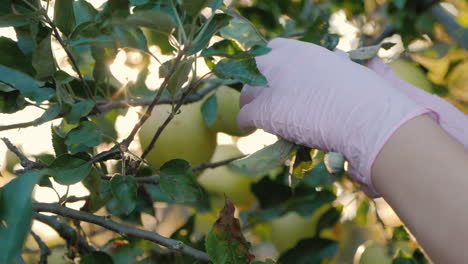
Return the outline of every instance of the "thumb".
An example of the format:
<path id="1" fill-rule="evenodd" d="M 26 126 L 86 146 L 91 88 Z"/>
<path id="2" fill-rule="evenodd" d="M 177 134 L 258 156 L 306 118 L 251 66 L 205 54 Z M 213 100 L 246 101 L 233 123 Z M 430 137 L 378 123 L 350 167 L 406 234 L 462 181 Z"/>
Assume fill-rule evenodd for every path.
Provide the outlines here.
<path id="1" fill-rule="evenodd" d="M 257 128 L 255 124 L 255 121 L 258 117 L 258 113 L 259 109 L 255 106 L 256 101 L 254 100 L 247 104 L 243 105 L 241 109 L 237 118 L 238 124 L 241 131 L 248 134 L 254 132 Z"/>

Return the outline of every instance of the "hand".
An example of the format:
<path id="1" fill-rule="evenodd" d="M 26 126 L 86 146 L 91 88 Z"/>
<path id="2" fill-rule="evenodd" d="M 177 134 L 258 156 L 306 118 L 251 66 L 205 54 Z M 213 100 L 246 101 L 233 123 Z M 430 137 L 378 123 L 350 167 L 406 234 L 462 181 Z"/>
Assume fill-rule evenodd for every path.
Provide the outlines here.
<path id="1" fill-rule="evenodd" d="M 256 58 L 258 68 L 265 75 L 269 82 L 269 87 L 259 87 L 245 86 L 241 95 L 241 111 L 238 118 L 240 127 L 245 130 L 263 129 L 295 143 L 328 151 L 341 152 L 349 162 L 349 173 L 354 179 L 362 184 L 367 194 L 373 198 L 379 195 L 373 186 L 370 175 L 371 167 L 377 155 L 390 136 L 403 124 L 413 118 L 430 112 L 430 110 L 415 103 L 404 94 L 392 88 L 390 84 L 370 69 L 355 63 L 344 57 L 313 44 L 289 39 L 273 39 L 268 46 L 273 49 L 270 53 Z"/>
<path id="2" fill-rule="evenodd" d="M 408 83 L 400 79 L 389 66 L 385 64 L 378 58 L 374 58 L 369 62 L 367 66 L 388 82 L 393 87 L 408 96 L 412 100 L 421 106 L 432 110 L 433 114 L 433 117 L 445 131 L 465 147 L 468 149 L 468 117 L 454 106 L 438 96 L 431 94 Z"/>

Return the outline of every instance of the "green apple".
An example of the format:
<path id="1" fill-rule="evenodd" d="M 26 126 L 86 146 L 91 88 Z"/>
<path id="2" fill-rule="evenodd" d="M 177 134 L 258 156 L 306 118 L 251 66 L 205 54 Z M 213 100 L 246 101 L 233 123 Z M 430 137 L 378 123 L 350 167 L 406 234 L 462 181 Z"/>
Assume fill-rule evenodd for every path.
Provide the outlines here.
<path id="1" fill-rule="evenodd" d="M 295 212 L 290 212 L 278 218 L 272 219 L 270 227 L 270 235 L 272 243 L 274 244 L 280 253 L 282 253 L 289 249 L 294 247 L 300 240 L 308 238 L 314 237 L 316 230 L 316 226 L 318 221 L 324 212 L 325 213 L 330 207 L 329 203 L 318 209 L 310 217 L 304 217 Z M 322 237 L 327 238 L 335 235 L 325 232 Z"/>
<path id="2" fill-rule="evenodd" d="M 408 60 L 402 59 L 398 59 L 388 64 L 397 76 L 409 83 L 428 92 L 433 93 L 433 88 L 432 83 L 428 80 L 426 75 L 423 70 L 419 68 L 416 64 Z"/>
<path id="3" fill-rule="evenodd" d="M 355 263 L 362 264 L 391 264 L 392 262 L 392 258 L 388 253 L 388 249 L 384 246 L 377 244 L 371 244 L 367 246 L 366 246 L 364 250 L 361 254 L 356 255 L 356 259 Z"/>
<path id="4" fill-rule="evenodd" d="M 216 147 L 216 133 L 208 129 L 205 124 L 200 109 L 201 102 L 191 104 L 185 105 L 180 108 L 180 113 L 175 116 L 162 133 L 146 159 L 150 163 L 155 166 L 159 167 L 169 160 L 179 158 L 186 160 L 193 165 L 208 162 L 211 158 Z M 139 136 L 142 149 L 146 148 L 152 139 L 157 129 L 161 126 L 168 116 L 171 111 L 171 105 L 159 105 L 154 108 L 150 117 L 144 124 L 139 132 Z"/>
<path id="5" fill-rule="evenodd" d="M 253 194 L 250 190 L 250 185 L 256 179 L 250 178 L 231 169 L 227 166 L 221 166 L 213 169 L 206 169 L 198 178 L 199 183 L 209 192 L 223 196 L 224 194 L 233 201 L 236 206 L 240 208 L 249 208 L 256 200 Z M 242 155 L 242 152 L 234 145 L 218 145 L 211 161 L 215 162 L 235 157 Z"/>
<path id="6" fill-rule="evenodd" d="M 239 101 L 240 97 L 240 93 L 237 91 L 227 86 L 220 86 L 216 92 L 216 95 L 218 110 L 216 118 L 214 122 L 210 127 L 210 129 L 217 132 L 222 132 L 234 136 L 245 136 L 248 134 L 242 133 L 240 129 L 237 122 L 237 117 L 239 113 L 240 109 Z"/>

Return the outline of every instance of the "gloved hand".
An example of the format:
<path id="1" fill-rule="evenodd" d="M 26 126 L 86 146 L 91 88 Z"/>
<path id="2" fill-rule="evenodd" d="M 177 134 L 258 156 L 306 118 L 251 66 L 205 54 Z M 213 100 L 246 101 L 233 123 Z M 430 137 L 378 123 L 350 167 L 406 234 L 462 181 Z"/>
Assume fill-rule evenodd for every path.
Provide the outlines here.
<path id="1" fill-rule="evenodd" d="M 353 62 L 343 56 L 312 44 L 294 40 L 277 38 L 271 41 L 268 45 L 272 50 L 267 54 L 256 58 L 258 68 L 269 81 L 268 87 L 259 87 L 245 86 L 241 95 L 241 110 L 238 117 L 240 127 L 246 131 L 259 128 L 293 142 L 313 148 L 342 153 L 349 162 L 348 172 L 353 179 L 362 184 L 364 191 L 371 197 L 379 196 L 371 181 L 371 167 L 377 155 L 391 135 L 403 124 L 412 118 L 432 112 L 431 110 L 414 102 L 403 93 L 394 88 L 376 73 L 369 69 Z"/>
<path id="2" fill-rule="evenodd" d="M 393 71 L 390 67 L 377 58 L 374 58 L 366 65 L 371 69 L 388 82 L 392 86 L 408 96 L 412 100 L 421 106 L 431 109 L 434 114 L 433 119 L 437 120 L 442 128 L 466 148 L 468 148 L 468 116 L 459 110 L 454 106 L 438 96 L 431 94 L 408 83 L 400 79 Z"/>

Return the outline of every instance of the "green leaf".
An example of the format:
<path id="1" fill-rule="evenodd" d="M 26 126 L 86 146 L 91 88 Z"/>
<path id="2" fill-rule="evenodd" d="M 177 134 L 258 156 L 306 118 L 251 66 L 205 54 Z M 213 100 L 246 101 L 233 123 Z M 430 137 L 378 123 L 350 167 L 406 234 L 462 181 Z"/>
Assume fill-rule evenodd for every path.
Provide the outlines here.
<path id="1" fill-rule="evenodd" d="M 95 18 L 98 13 L 98 11 L 89 3 L 85 0 L 75 0 L 77 1 L 73 1 L 73 12 L 76 26 L 78 27 L 79 25 L 87 22 L 94 21 Z"/>
<path id="2" fill-rule="evenodd" d="M 416 260 L 418 264 L 429 264 L 429 262 L 422 251 L 420 249 L 416 249 L 413 253 L 413 255 L 412 257 Z"/>
<path id="3" fill-rule="evenodd" d="M 55 1 L 54 10 L 54 20 L 55 24 L 60 30 L 64 35 L 68 36 L 71 32 L 73 29 L 75 25 L 75 21 L 73 5 L 74 5 L 74 0 L 57 0 Z"/>
<path id="4" fill-rule="evenodd" d="M 275 207 L 289 199 L 292 195 L 291 188 L 281 183 L 276 180 L 272 180 L 269 176 L 265 176 L 259 181 L 251 185 L 251 191 L 254 193 L 260 204 L 260 207 L 263 208 Z M 271 195 L 273 193 L 276 195 Z"/>
<path id="5" fill-rule="evenodd" d="M 168 34 L 172 33 L 175 27 L 175 24 L 172 17 L 168 14 L 162 11 L 156 10 L 139 10 L 129 16 L 124 20 L 117 20 L 112 24 L 139 27 L 143 27 L 148 28 L 161 33 Z"/>
<path id="6" fill-rule="evenodd" d="M 125 115 L 126 111 L 121 109 L 114 109 L 98 116 L 92 117 L 92 121 L 96 123 L 99 127 L 105 137 L 103 138 L 104 142 L 112 143 L 112 139 L 117 139 L 118 136 L 115 125 L 117 118 L 121 115 Z"/>
<path id="7" fill-rule="evenodd" d="M 268 53 L 271 49 L 263 45 L 256 45 L 249 50 L 244 52 L 234 41 L 228 40 L 223 40 L 214 44 L 210 47 L 202 51 L 201 55 L 207 57 L 216 56 L 220 56 L 229 58 L 240 59 L 246 59 L 251 58 L 255 56 L 259 56 Z"/>
<path id="8" fill-rule="evenodd" d="M 398 257 L 394 259 L 393 258 L 392 264 L 418 264 L 418 263 L 415 259 L 411 258 L 403 257 Z"/>
<path id="9" fill-rule="evenodd" d="M 113 27 L 113 35 L 117 43 L 117 47 L 124 48 L 131 48 L 140 50 L 145 51 L 149 51 L 148 48 L 145 36 L 140 28 L 120 27 Z"/>
<path id="10" fill-rule="evenodd" d="M 169 38 L 167 34 L 146 28 L 142 28 L 142 30 L 147 40 L 147 44 L 150 46 L 155 45 L 159 47 L 163 55 L 168 55 L 172 54 L 176 50 L 175 49 L 171 44 L 169 41 Z"/>
<path id="11" fill-rule="evenodd" d="M 324 205 L 330 203 L 336 199 L 336 196 L 331 192 L 327 190 L 318 191 L 314 188 L 307 187 L 300 184 L 294 191 L 293 196 L 282 205 L 283 211 L 295 211 L 302 216 L 306 217 L 311 215 L 318 209 Z"/>
<path id="12" fill-rule="evenodd" d="M 283 165 L 285 161 L 289 158 L 292 153 L 296 151 L 298 147 L 294 144 L 285 140 L 278 140 L 277 142 L 260 150 L 245 158 L 232 162 L 232 168 L 236 170 L 245 175 L 252 176 L 262 175 L 267 173 L 274 169 L 279 167 Z"/>
<path id="13" fill-rule="evenodd" d="M 31 201 L 31 196 L 33 188 L 39 181 L 43 175 L 43 171 L 31 170 L 15 178 L 0 189 L 0 242 L 0 263 L 10 263 L 21 254 L 22 247 L 27 235 L 30 231 L 33 212 Z"/>
<path id="14" fill-rule="evenodd" d="M 119 247 L 113 251 L 112 255 L 113 263 L 116 264 L 123 264 L 136 263 L 136 259 L 141 257 L 140 256 L 144 253 L 142 249 L 137 245 L 134 243 L 129 243 Z"/>
<path id="15" fill-rule="evenodd" d="M 55 59 L 52 52 L 51 45 L 51 34 L 42 39 L 37 45 L 33 53 L 32 58 L 32 64 L 36 72 L 35 77 L 36 78 L 41 80 L 50 78 L 51 74 L 52 76 L 56 70 Z"/>
<path id="16" fill-rule="evenodd" d="M 405 7 L 406 1 L 407 0 L 393 0 L 393 2 L 398 9 L 403 9 Z"/>
<path id="17" fill-rule="evenodd" d="M 358 207 L 356 211 L 356 221 L 361 224 L 364 225 L 368 224 L 367 223 L 368 218 L 368 214 L 370 206 L 368 199 L 363 199 L 365 200 L 362 200 Z"/>
<path id="18" fill-rule="evenodd" d="M 135 209 L 137 197 L 137 184 L 134 176 L 130 175 L 114 175 L 110 182 L 111 190 L 113 195 L 118 201 L 120 205 L 126 214 L 129 214 Z"/>
<path id="19" fill-rule="evenodd" d="M 205 243 L 206 250 L 213 263 L 220 264 L 248 264 L 252 262 L 254 257 L 249 251 L 250 245 L 244 237 L 241 231 L 239 220 L 234 217 L 235 208 L 232 202 L 226 198 L 225 206 L 220 212 L 219 217 L 212 228 L 206 236 Z"/>
<path id="20" fill-rule="evenodd" d="M 207 23 L 203 25 L 197 33 L 195 38 L 194 43 L 186 53 L 186 55 L 192 55 L 196 53 L 206 47 L 214 34 L 218 32 L 221 28 L 225 27 L 230 22 L 231 16 L 224 14 L 215 14 L 211 20 Z"/>
<path id="21" fill-rule="evenodd" d="M 233 57 L 237 54 L 243 52 L 243 51 L 235 42 L 230 40 L 224 39 L 224 40 L 217 42 L 208 48 L 203 50 L 201 53 L 201 56 L 216 56 L 229 57 Z"/>
<path id="22" fill-rule="evenodd" d="M 309 264 L 321 264 L 324 258 L 330 258 L 334 256 L 337 252 L 338 248 L 338 243 L 332 240 L 319 238 L 313 238 L 309 239 L 300 240 L 297 245 L 293 248 L 287 251 L 282 255 L 280 257 L 278 261 L 280 263 Z"/>
<path id="23" fill-rule="evenodd" d="M 38 184 L 39 186 L 44 187 L 53 188 L 52 182 L 51 182 L 49 177 L 45 176 L 43 177 L 42 177 Z"/>
<path id="24" fill-rule="evenodd" d="M 167 85 L 167 89 L 173 97 L 174 96 L 175 96 L 180 89 L 181 87 L 182 89 L 183 84 L 188 81 L 188 78 L 191 71 L 194 61 L 193 57 L 188 59 L 184 60 L 179 63 L 175 71 L 170 78 Z M 172 69 L 172 64 L 171 67 Z M 169 73 L 168 71 L 167 74 Z"/>
<path id="25" fill-rule="evenodd" d="M 326 166 L 324 162 L 323 161 L 319 163 L 318 163 L 313 169 L 305 173 L 302 182 L 307 185 L 311 187 L 325 186 L 333 183 L 333 179 L 334 179 L 333 175 L 329 173 Z"/>
<path id="26" fill-rule="evenodd" d="M 214 14 L 214 10 L 215 11 L 221 7 L 223 3 L 223 0 L 212 0 L 212 3 L 211 1 L 210 6 Z"/>
<path id="27" fill-rule="evenodd" d="M 82 264 L 114 264 L 112 257 L 106 253 L 101 251 L 96 251 L 84 257 L 82 257 L 79 263 Z"/>
<path id="28" fill-rule="evenodd" d="M 206 125 L 209 127 L 213 124 L 216 119 L 217 114 L 218 110 L 218 106 L 217 99 L 215 94 L 214 94 L 209 97 L 209 98 L 205 100 L 201 107 L 201 111 Z"/>
<path id="29" fill-rule="evenodd" d="M 220 32 L 221 36 L 227 39 L 235 40 L 246 50 L 256 45 L 265 45 L 267 42 L 258 31 L 252 24 L 252 23 L 245 18 L 236 13 L 232 12 L 228 13 L 234 17 L 234 18 L 230 20 L 229 24 L 221 29 Z"/>
<path id="30" fill-rule="evenodd" d="M 188 15 L 193 16 L 194 16 L 198 15 L 203 8 L 207 5 L 210 0 L 183 0 L 182 4 L 182 8 L 186 11 Z"/>
<path id="31" fill-rule="evenodd" d="M 24 108 L 26 106 L 26 102 L 22 96 L 20 95 L 19 91 L 13 89 L 13 91 L 9 92 L 4 92 L 0 91 L 0 108 L 0 113 L 13 113 Z M 12 89 L 11 86 L 4 84 L 0 82 L 0 90 L 3 88 L 4 89 Z"/>
<path id="32" fill-rule="evenodd" d="M 394 241 L 409 241 L 410 239 L 410 237 L 404 226 L 394 227 L 392 239 Z"/>
<path id="33" fill-rule="evenodd" d="M 80 126 L 74 129 L 68 133 L 65 143 L 72 154 L 75 154 L 79 152 L 86 152 L 92 147 L 99 145 L 102 141 L 102 136 L 101 132 L 95 123 L 88 121 L 80 122 Z"/>
<path id="34" fill-rule="evenodd" d="M 221 78 L 238 80 L 241 82 L 254 86 L 265 86 L 269 83 L 267 80 L 258 69 L 256 63 L 255 59 L 251 58 L 247 59 L 230 59 L 226 58 L 218 62 L 213 69 L 216 75 Z"/>
<path id="35" fill-rule="evenodd" d="M 66 114 L 65 118 L 69 124 L 78 124 L 81 118 L 86 116 L 90 113 L 94 106 L 95 105 L 93 101 L 89 100 L 83 100 L 73 105 L 70 111 Z"/>
<path id="36" fill-rule="evenodd" d="M 54 90 L 50 88 L 41 88 L 38 81 L 27 75 L 21 72 L 15 70 L 11 68 L 0 65 L 0 81 L 8 84 L 14 87 L 20 91 L 22 95 L 34 101 L 39 102 L 49 99 L 55 94 Z"/>
<path id="37" fill-rule="evenodd" d="M 79 38 L 70 42 L 70 45 L 76 47 L 88 45 L 91 45 L 101 47 L 113 47 L 115 44 L 115 40 L 112 38 L 108 36 L 104 35 L 99 35 L 99 36 L 92 38 Z"/>
<path id="38" fill-rule="evenodd" d="M 63 154 L 67 154 L 68 153 L 68 149 L 65 143 L 65 139 L 59 135 L 58 129 L 56 127 L 52 126 L 51 127 L 52 139 L 52 143 L 55 154 L 56 158 L 57 157 Z"/>
<path id="39" fill-rule="evenodd" d="M 11 8 L 11 1 L 0 1 L 0 27 L 7 27 L 12 26 L 16 27 L 25 25 L 36 22 L 32 19 L 39 15 L 39 12 L 36 12 L 24 3 L 22 2 L 15 1 L 15 5 L 16 13 L 13 13 L 13 10 Z"/>
<path id="40" fill-rule="evenodd" d="M 275 264 L 278 262 L 275 262 L 275 261 L 271 259 L 267 259 L 266 261 L 255 261 L 251 264 Z"/>
<path id="41" fill-rule="evenodd" d="M 175 159 L 165 163 L 160 169 L 160 186 L 162 191 L 171 197 L 174 201 L 182 203 L 183 202 L 194 202 L 201 199 L 203 194 L 202 189 L 193 177 L 192 172 L 191 166 L 187 161 L 180 159 Z"/>
<path id="42" fill-rule="evenodd" d="M 98 171 L 98 168 L 93 168 L 87 177 L 83 179 L 82 184 L 88 189 L 90 193 L 90 197 L 86 201 L 84 208 L 89 212 L 94 213 L 108 203 L 112 198 L 112 194 L 109 181 L 100 179 L 102 174 L 108 174 L 104 171 Z"/>
<path id="43" fill-rule="evenodd" d="M 67 73 L 63 71 L 60 70 L 53 73 L 53 77 L 57 85 L 67 84 L 68 83 L 74 80 L 75 78 Z"/>
<path id="44" fill-rule="evenodd" d="M 38 118 L 33 121 L 33 126 L 37 126 L 52 120 L 60 114 L 60 112 L 61 108 L 59 104 L 51 104 L 47 110 Z"/>
<path id="45" fill-rule="evenodd" d="M 91 170 L 93 164 L 89 160 L 89 156 L 63 154 L 55 159 L 52 163 L 47 170 L 47 174 L 53 177 L 56 182 L 60 184 L 66 185 L 70 185 L 79 182 L 87 176 Z"/>
<path id="46" fill-rule="evenodd" d="M 338 222 L 341 216 L 341 213 L 342 209 L 340 208 L 332 207 L 322 214 L 317 224 L 316 229 L 316 236 L 318 236 L 322 230 L 335 226 Z"/>
<path id="47" fill-rule="evenodd" d="M 18 45 L 18 43 L 8 38 L 4 37 L 0 37 L 0 64 L 10 68 L 32 76 L 35 74 L 35 71 L 31 64 L 31 59 L 24 55 L 24 54 Z M 2 80 L 1 75 L 0 76 L 0 80 Z"/>

